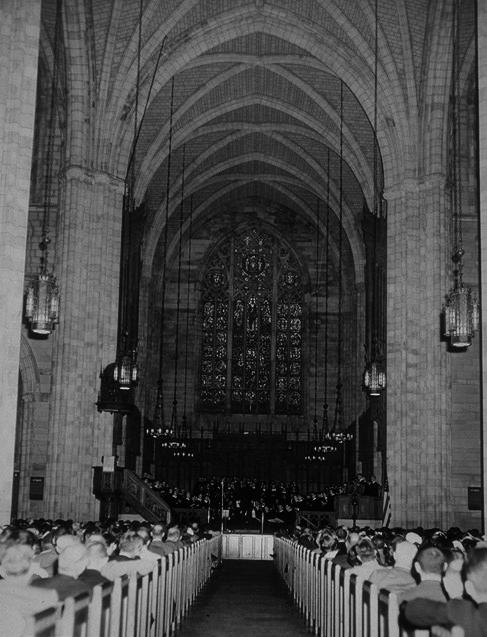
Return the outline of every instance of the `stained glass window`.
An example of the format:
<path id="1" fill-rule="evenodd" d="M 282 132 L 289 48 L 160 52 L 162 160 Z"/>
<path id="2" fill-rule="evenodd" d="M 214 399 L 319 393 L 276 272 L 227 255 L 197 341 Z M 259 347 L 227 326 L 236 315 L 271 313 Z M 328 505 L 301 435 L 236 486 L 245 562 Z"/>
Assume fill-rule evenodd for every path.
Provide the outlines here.
<path id="1" fill-rule="evenodd" d="M 212 252 L 205 273 L 202 298 L 202 343 L 200 385 L 200 404 L 202 411 L 227 412 L 238 414 L 300 414 L 303 408 L 302 385 L 303 300 L 301 271 L 292 252 L 274 237 L 254 227 L 225 241 Z"/>

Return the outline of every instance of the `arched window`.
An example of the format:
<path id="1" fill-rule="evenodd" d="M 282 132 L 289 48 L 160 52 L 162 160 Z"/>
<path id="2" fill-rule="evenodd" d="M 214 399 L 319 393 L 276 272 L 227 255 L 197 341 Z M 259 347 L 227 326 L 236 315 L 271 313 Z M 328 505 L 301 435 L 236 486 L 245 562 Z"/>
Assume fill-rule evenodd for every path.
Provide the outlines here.
<path id="1" fill-rule="evenodd" d="M 200 410 L 206 412 L 245 414 L 301 414 L 303 409 L 302 374 L 303 354 L 303 278 L 298 262 L 288 247 L 272 235 L 256 228 L 249 228 L 221 242 L 211 253 L 204 276 L 202 296 L 202 343 L 200 377 Z"/>

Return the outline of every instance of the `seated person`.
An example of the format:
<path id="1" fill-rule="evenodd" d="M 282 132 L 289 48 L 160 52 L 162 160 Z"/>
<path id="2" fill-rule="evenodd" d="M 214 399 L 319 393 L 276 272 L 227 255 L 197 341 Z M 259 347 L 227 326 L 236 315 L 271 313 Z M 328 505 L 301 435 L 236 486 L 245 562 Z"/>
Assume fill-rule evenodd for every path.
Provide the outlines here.
<path id="1" fill-rule="evenodd" d="M 413 567 L 420 579 L 420 583 L 415 587 L 409 589 L 400 595 L 400 601 L 408 601 L 418 598 L 429 599 L 437 601 L 446 601 L 447 598 L 442 583 L 442 579 L 446 566 L 446 559 L 445 554 L 437 547 L 431 546 L 420 549 L 416 557 Z"/>
<path id="2" fill-rule="evenodd" d="M 152 540 L 148 548 L 150 552 L 155 553 L 156 557 L 160 556 L 165 555 L 163 543 L 164 543 L 164 538 L 166 534 L 166 527 L 162 524 L 154 524 L 152 528 Z"/>
<path id="3" fill-rule="evenodd" d="M 110 581 L 101 574 L 101 571 L 108 561 L 108 556 L 106 544 L 103 542 L 90 542 L 86 545 L 87 557 L 87 562 L 86 569 L 79 575 L 79 580 L 83 582 L 92 588 L 99 584 L 103 584 Z"/>
<path id="4" fill-rule="evenodd" d="M 396 543 L 393 553 L 394 561 L 394 566 L 386 568 L 381 568 L 373 572 L 370 577 L 369 580 L 380 588 L 384 588 L 397 594 L 401 593 L 417 586 L 416 582 L 412 575 L 411 571 L 414 559 L 417 553 L 416 546 L 406 541 L 400 541 Z"/>
<path id="5" fill-rule="evenodd" d="M 153 560 L 143 559 L 141 556 L 144 544 L 142 538 L 134 531 L 127 531 L 120 537 L 118 553 L 112 554 L 109 560 L 102 569 L 101 573 L 105 577 L 112 580 L 125 574 L 129 575 L 135 573 L 145 574 L 153 570 L 154 564 Z"/>
<path id="6" fill-rule="evenodd" d="M 402 615 L 410 625 L 419 628 L 428 628 L 433 625 L 450 627 L 456 624 L 464 629 L 466 637 L 487 637 L 487 548 L 476 548 L 471 551 L 466 560 L 463 568 L 464 592 L 468 597 L 464 599 L 452 599 L 446 602 L 441 602 L 424 599 L 415 599 L 402 605 Z"/>
<path id="7" fill-rule="evenodd" d="M 61 601 L 69 597 L 85 592 L 90 593 L 90 588 L 86 583 L 79 579 L 80 575 L 86 568 L 88 561 L 88 554 L 84 545 L 77 541 L 63 549 L 59 555 L 58 562 L 58 574 L 47 578 L 34 581 L 32 585 L 40 588 L 51 589 L 57 592 L 58 597 Z"/>
<path id="8" fill-rule="evenodd" d="M 0 606 L 2 610 L 0 614 L 0 634 L 11 637 L 19 637 L 24 634 L 25 624 L 25 618 L 49 607 L 53 606 L 57 603 L 58 597 L 55 591 L 36 588 L 29 584 L 31 580 L 31 567 L 34 554 L 32 548 L 26 545 L 17 544 L 6 548 L 1 563 L 3 577 L 0 581 Z"/>
<path id="9" fill-rule="evenodd" d="M 361 539 L 356 546 L 356 555 L 360 563 L 350 569 L 350 573 L 358 576 L 362 579 L 367 580 L 373 572 L 379 568 L 379 564 L 376 558 L 376 552 L 373 543 L 369 538 L 366 537 Z"/>
<path id="10" fill-rule="evenodd" d="M 182 539 L 182 534 L 178 526 L 172 526 L 168 528 L 166 540 L 163 543 L 163 547 L 164 555 L 167 555 L 178 550 L 184 547 Z"/>
<path id="11" fill-rule="evenodd" d="M 152 538 L 150 533 L 147 527 L 142 526 L 137 530 L 137 534 L 141 537 L 143 541 L 143 545 L 142 550 L 140 555 L 141 559 L 144 559 L 153 562 L 153 566 L 158 560 L 158 556 L 153 552 L 149 550 L 150 545 Z"/>

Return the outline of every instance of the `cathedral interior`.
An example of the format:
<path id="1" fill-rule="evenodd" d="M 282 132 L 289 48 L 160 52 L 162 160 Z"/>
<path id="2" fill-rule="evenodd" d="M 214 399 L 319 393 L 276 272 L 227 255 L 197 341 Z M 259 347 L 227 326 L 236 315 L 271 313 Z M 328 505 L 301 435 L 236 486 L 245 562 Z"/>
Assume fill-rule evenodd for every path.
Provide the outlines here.
<path id="1" fill-rule="evenodd" d="M 114 458 L 118 466 L 187 487 L 201 475 L 236 475 L 294 482 L 311 491 L 364 474 L 388 483 L 395 524 L 483 527 L 485 354 L 480 336 L 483 256 L 482 211 L 487 205 L 485 158 L 487 118 L 487 8 L 468 0 L 131 0 L 5 0 L 0 7 L 0 140 L 2 375 L 1 514 L 4 522 L 13 517 L 98 519 L 99 503 L 92 493 L 93 469 Z M 467 323 L 447 328 L 458 308 Z M 329 440 L 341 441 L 328 451 Z"/>

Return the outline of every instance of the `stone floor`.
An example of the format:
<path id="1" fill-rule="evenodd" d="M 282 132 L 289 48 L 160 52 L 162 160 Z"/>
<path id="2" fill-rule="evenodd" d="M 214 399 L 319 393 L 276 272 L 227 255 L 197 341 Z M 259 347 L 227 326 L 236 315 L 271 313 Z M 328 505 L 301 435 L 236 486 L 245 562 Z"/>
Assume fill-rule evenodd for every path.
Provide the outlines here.
<path id="1" fill-rule="evenodd" d="M 272 562 L 263 561 L 226 560 L 213 576 L 210 582 L 185 619 L 181 628 L 177 633 L 177 637 L 260 637 L 296 637 L 307 635 L 306 626 L 293 605 L 285 587 Z"/>

